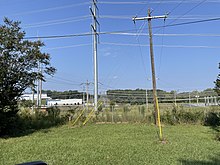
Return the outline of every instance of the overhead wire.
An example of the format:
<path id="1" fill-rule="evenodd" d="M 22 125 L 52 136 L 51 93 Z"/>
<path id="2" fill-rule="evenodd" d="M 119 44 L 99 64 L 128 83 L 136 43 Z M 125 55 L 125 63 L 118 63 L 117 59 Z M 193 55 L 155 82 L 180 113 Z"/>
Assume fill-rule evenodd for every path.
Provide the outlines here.
<path id="1" fill-rule="evenodd" d="M 75 4 L 77 3 L 75 3 L 68 5 L 61 6 L 48 8 L 36 10 L 21 12 L 20 13 L 8 14 L 11 16 L 25 15 L 29 14 L 33 14 L 38 13 L 51 11 L 64 9 L 69 8 L 76 7 L 84 5 L 91 4 L 88 2 L 84 2 L 82 3 Z"/>
<path id="2" fill-rule="evenodd" d="M 175 16 L 169 16 L 169 20 L 174 20 L 178 18 L 180 20 L 196 20 L 201 19 L 202 16 L 204 18 L 207 19 L 219 18 L 220 16 L 206 15 L 193 15 L 185 17 L 181 17 L 177 15 Z M 131 20 L 132 16 L 128 16 L 124 15 L 126 16 L 122 16 L 106 15 L 102 15 L 101 14 L 100 19 L 124 19 Z"/>
<path id="3" fill-rule="evenodd" d="M 107 86 L 111 86 L 110 85 L 113 81 L 114 80 L 115 80 L 114 76 L 117 70 L 118 71 L 119 71 L 122 65 L 118 63 L 118 64 L 113 66 L 115 67 L 107 74 L 106 79 L 109 80 L 107 84 Z"/>
<path id="4" fill-rule="evenodd" d="M 60 77 L 56 75 L 55 75 L 51 77 L 46 77 L 46 80 L 54 81 L 64 83 L 71 85 L 80 86 L 80 82 L 78 82 L 71 80 L 61 77 Z"/>
<path id="5" fill-rule="evenodd" d="M 153 1 L 147 1 L 149 2 L 141 1 L 99 1 L 99 4 L 103 4 L 108 5 L 108 4 L 115 5 L 136 5 L 151 4 L 156 4 L 161 3 L 161 0 L 155 0 Z M 180 3 L 180 1 L 178 0 L 167 0 L 162 2 L 165 4 L 176 3 Z M 196 3 L 200 0 L 190 0 L 188 1 L 184 1 L 184 3 Z M 218 0 L 209 0 L 208 3 L 219 3 L 220 1 Z"/>
<path id="6" fill-rule="evenodd" d="M 167 13 L 169 15 L 174 11 L 181 5 L 182 5 L 185 0 L 183 0 L 173 8 Z"/>
<path id="7" fill-rule="evenodd" d="M 138 43 L 139 47 L 140 55 L 141 55 L 141 59 L 144 71 L 146 78 L 147 76 L 147 70 L 146 65 L 144 61 L 142 50 L 141 45 L 140 47 L 140 42 L 138 34 L 138 30 L 137 30 L 137 34 L 136 39 Z M 135 21 L 134 23 L 135 29 L 137 29 L 136 25 Z M 146 22 L 146 21 L 145 20 L 145 22 Z"/>
<path id="8" fill-rule="evenodd" d="M 107 15 L 100 15 L 99 18 L 104 19 L 102 18 L 106 19 L 104 18 L 113 19 L 127 19 L 131 20 L 132 16 L 121 16 Z"/>
<path id="9" fill-rule="evenodd" d="M 54 47 L 48 48 L 44 48 L 44 50 L 51 50 L 64 49 L 78 47 L 86 46 L 90 46 L 93 44 L 89 43 L 87 44 L 80 44 L 74 45 L 64 46 Z"/>
<path id="10" fill-rule="evenodd" d="M 63 81 L 59 79 L 54 80 L 54 79 L 49 78 L 45 81 L 47 82 L 48 80 L 51 81 L 58 82 L 64 84 L 72 85 L 76 86 L 80 86 L 81 85 L 69 82 Z"/>
<path id="11" fill-rule="evenodd" d="M 220 46 L 211 46 L 195 45 L 159 45 L 155 44 L 154 47 L 163 47 L 161 46 L 168 48 L 200 48 L 215 49 L 219 49 L 220 47 Z M 108 45 L 123 46 L 138 46 L 140 45 L 138 44 L 124 43 L 120 43 L 106 42 L 102 42 L 99 44 Z M 145 47 L 149 47 L 149 44 L 141 44 L 140 46 Z"/>
<path id="12" fill-rule="evenodd" d="M 198 23 L 207 22 L 220 20 L 219 16 L 218 18 L 214 18 L 206 19 L 195 21 L 185 22 L 173 24 L 169 24 L 164 27 L 170 27 L 184 25 L 194 24 Z M 160 26 L 156 27 L 159 28 L 159 27 Z M 155 26 L 154 28 L 156 28 Z"/>
<path id="13" fill-rule="evenodd" d="M 84 36 L 88 36 L 95 35 L 90 32 L 86 32 L 88 33 L 82 33 L 74 34 L 60 35 L 55 35 L 41 36 L 36 36 L 28 37 L 24 37 L 24 39 L 53 39 L 58 38 L 56 39 L 64 38 L 79 37 Z"/>
<path id="14" fill-rule="evenodd" d="M 155 34 L 154 32 L 153 36 L 162 36 L 177 37 L 188 37 L 186 36 L 191 37 L 191 36 L 198 37 L 220 37 L 220 34 L 205 34 L 197 33 L 199 34 L 193 33 L 163 33 L 165 34 L 161 33 L 157 33 Z M 121 35 L 132 36 L 136 36 L 136 33 L 125 33 L 121 32 L 123 33 L 113 33 L 110 35 Z M 139 36 L 149 36 L 149 34 L 147 33 L 143 33 L 139 34 Z"/>
<path id="15" fill-rule="evenodd" d="M 157 2 L 157 4 L 153 10 L 154 13 L 156 9 L 157 10 L 162 3 L 163 0 L 160 0 L 158 4 Z"/>
<path id="16" fill-rule="evenodd" d="M 208 0 L 203 0 L 201 1 L 197 4 L 188 10 L 182 15 L 177 18 L 169 23 L 168 25 L 169 25 L 175 22 L 180 18 L 181 18 L 192 11 L 193 10 L 201 5 L 206 1 Z"/>
<path id="17" fill-rule="evenodd" d="M 60 77 L 56 75 L 57 76 L 54 76 L 52 77 L 60 80 L 69 82 L 74 83 L 78 85 L 80 85 L 80 82 L 75 81 L 61 77 Z"/>
<path id="18" fill-rule="evenodd" d="M 63 35 L 57 35 L 41 36 L 36 36 L 28 37 L 24 37 L 24 39 L 45 39 L 62 38 L 68 38 L 75 37 L 88 36 L 95 35 L 90 32 L 86 32 L 88 33 L 71 34 Z M 183 22 L 181 23 L 171 24 L 163 26 L 157 26 L 153 27 L 154 29 L 166 27 L 171 27 L 185 25 L 200 23 L 207 22 L 216 21 L 220 20 L 220 17 L 215 18 L 205 19 L 204 19 L 196 21 Z M 115 31 L 101 32 L 97 33 L 100 35 L 109 34 L 113 34 L 125 32 L 131 32 L 135 31 L 135 29 L 132 29 L 128 30 L 121 30 Z"/>
<path id="19" fill-rule="evenodd" d="M 48 21 L 41 22 L 37 23 L 29 24 L 24 25 L 24 28 L 29 28 L 42 27 L 46 26 L 57 25 L 69 23 L 83 21 L 83 20 L 87 20 L 91 17 L 89 16 L 83 16 L 81 17 L 75 17 L 63 19 Z"/>
<path id="20" fill-rule="evenodd" d="M 161 47 L 159 59 L 159 66 L 158 73 L 158 77 L 160 77 L 160 75 L 162 60 L 163 50 L 164 46 L 163 48 L 164 43 L 164 39 L 165 27 L 163 29 L 163 33 L 161 41 L 161 45 L 163 45 Z M 164 20 L 164 27 L 165 25 L 165 18 Z"/>
<path id="21" fill-rule="evenodd" d="M 115 2 L 111 1 L 99 1 L 99 4 L 107 4 L 118 5 L 131 4 L 129 5 L 139 4 L 137 5 L 144 4 L 148 4 L 148 2 L 139 1 L 133 2 L 135 1 L 131 2 L 133 1 L 127 2 L 129 1 L 125 2 L 127 1 L 113 1 Z"/>
<path id="22" fill-rule="evenodd" d="M 188 10 L 183 14 L 172 21 L 167 25 L 167 26 L 171 25 L 178 20 L 183 17 L 187 14 L 191 12 L 193 10 L 198 7 L 206 1 L 208 0 L 203 0 L 201 1 L 197 4 Z M 157 32 L 161 30 L 161 27 L 160 29 L 155 32 Z"/>
<path id="23" fill-rule="evenodd" d="M 187 15 L 187 17 L 185 16 L 181 17 L 178 15 L 174 15 L 176 16 L 169 16 L 169 20 L 174 20 L 178 18 L 180 20 L 197 20 L 201 18 L 201 17 L 205 18 L 206 16 L 206 19 L 218 17 L 220 16 L 206 15 Z M 132 20 L 130 19 L 134 16 L 129 16 L 125 15 L 121 16 L 107 15 L 100 15 L 100 17 L 98 18 L 103 19 L 119 19 Z"/>
<path id="24" fill-rule="evenodd" d="M 145 28 L 144 28 L 147 22 L 148 21 L 144 21 L 141 26 L 137 31 L 137 34 L 136 39 L 138 39 L 140 33 L 141 34 L 142 33 Z M 137 29 L 136 27 L 134 28 Z M 134 25 L 136 26 L 136 24 Z"/>
<path id="25" fill-rule="evenodd" d="M 136 16 L 140 14 L 146 7 L 145 5 L 137 12 Z"/>
<path id="26" fill-rule="evenodd" d="M 46 82 L 50 83 L 54 83 L 64 85 L 79 86 L 76 84 L 70 83 L 57 80 L 49 79 L 45 79 L 47 80 L 43 83 L 48 83 Z"/>

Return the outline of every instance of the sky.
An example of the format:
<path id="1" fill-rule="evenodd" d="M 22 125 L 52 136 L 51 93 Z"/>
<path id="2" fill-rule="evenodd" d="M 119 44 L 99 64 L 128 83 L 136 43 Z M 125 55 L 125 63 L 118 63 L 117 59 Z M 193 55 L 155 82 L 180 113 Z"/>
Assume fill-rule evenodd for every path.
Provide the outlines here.
<path id="1" fill-rule="evenodd" d="M 112 89 L 151 89 L 151 70 L 148 31 L 148 24 L 146 20 L 133 22 L 131 18 L 135 16 L 140 17 L 147 16 L 147 11 L 149 7 L 152 11 L 152 16 L 168 14 L 168 19 L 156 19 L 152 20 L 154 51 L 157 82 L 157 88 L 168 91 L 174 90 L 179 91 L 184 91 L 203 90 L 207 88 L 212 88 L 219 72 L 218 67 L 220 60 L 220 20 L 202 22 L 198 23 L 194 21 L 211 19 L 220 17 L 220 0 L 144 0 L 140 1 L 136 0 L 99 0 L 97 4 L 98 10 L 98 20 L 100 25 L 99 30 L 108 34 L 99 34 L 98 55 L 98 71 L 99 93 L 103 93 L 107 90 Z M 21 21 L 21 27 L 26 33 L 26 37 L 36 37 L 60 35 L 91 33 L 92 18 L 89 8 L 92 2 L 88 0 L 30 0 L 0 0 L 0 23 L 3 24 L 3 18 L 8 17 L 9 19 Z M 83 85 L 87 80 L 91 82 L 89 88 L 91 94 L 93 91 L 93 83 L 94 79 L 93 70 L 93 58 L 92 35 L 78 36 L 67 38 L 41 39 L 46 45 L 42 48 L 42 52 L 48 52 L 51 56 L 51 63 L 57 70 L 56 74 L 52 77 L 48 76 L 43 85 L 43 90 L 56 90 L 60 91 L 69 90 L 83 90 Z M 182 24 L 186 22 L 194 22 L 196 23 Z M 109 32 L 118 32 L 116 35 Z"/>

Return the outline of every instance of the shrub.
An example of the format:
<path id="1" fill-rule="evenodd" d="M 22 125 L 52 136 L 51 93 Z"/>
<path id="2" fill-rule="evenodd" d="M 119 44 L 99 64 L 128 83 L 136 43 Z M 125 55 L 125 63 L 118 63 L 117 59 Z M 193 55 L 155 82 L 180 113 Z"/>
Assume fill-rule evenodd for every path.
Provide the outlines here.
<path id="1" fill-rule="evenodd" d="M 25 108 L 29 108 L 33 106 L 34 105 L 31 100 L 22 100 L 19 102 L 21 107 Z"/>
<path id="2" fill-rule="evenodd" d="M 47 109 L 48 117 L 55 120 L 55 119 L 60 117 L 60 109 L 59 109 L 56 107 L 51 107 Z"/>
<path id="3" fill-rule="evenodd" d="M 204 121 L 204 125 L 208 126 L 212 126 L 217 127 L 215 126 L 220 126 L 220 112 L 208 112 L 206 116 Z"/>
<path id="4" fill-rule="evenodd" d="M 169 111 L 166 111 L 166 113 L 165 111 L 163 115 L 161 115 L 161 120 L 164 124 L 165 123 L 173 125 L 175 124 L 173 113 Z"/>
<path id="5" fill-rule="evenodd" d="M 7 128 L 10 128 L 6 130 L 8 131 L 4 131 L 4 134 L 0 134 L 1 135 L 6 136 L 4 135 L 15 136 L 28 133 L 28 132 L 32 132 L 36 130 L 49 128 L 55 126 L 57 126 L 63 124 L 67 121 L 67 118 L 62 116 L 60 116 L 60 110 L 56 108 L 51 108 L 46 111 L 42 111 L 36 110 L 35 113 L 32 113 L 30 109 L 25 108 L 25 109 L 20 110 L 17 114 L 10 118 L 9 117 Z M 2 120 L 2 118 L 4 116 L 0 116 Z"/>

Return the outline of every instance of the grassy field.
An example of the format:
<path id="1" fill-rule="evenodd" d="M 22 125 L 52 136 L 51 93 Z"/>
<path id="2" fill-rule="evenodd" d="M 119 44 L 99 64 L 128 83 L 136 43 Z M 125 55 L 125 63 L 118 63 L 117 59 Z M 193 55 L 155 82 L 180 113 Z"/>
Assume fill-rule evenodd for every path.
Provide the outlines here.
<path id="1" fill-rule="evenodd" d="M 83 127 L 70 128 L 66 126 L 39 131 L 29 135 L 21 137 L 4 139 L 0 139 L 0 165 L 11 165 L 28 161 L 41 160 L 46 162 L 50 165 L 62 165 L 85 164 L 94 164 L 98 165 L 109 164 L 147 164 L 151 165 L 190 164 L 220 164 L 220 142 L 214 140 L 214 131 L 208 127 L 197 125 L 189 125 L 167 126 L 164 127 L 164 134 L 168 144 L 163 144 L 157 140 L 156 127 L 142 124 L 110 124 L 96 125 L 94 124 Z"/>

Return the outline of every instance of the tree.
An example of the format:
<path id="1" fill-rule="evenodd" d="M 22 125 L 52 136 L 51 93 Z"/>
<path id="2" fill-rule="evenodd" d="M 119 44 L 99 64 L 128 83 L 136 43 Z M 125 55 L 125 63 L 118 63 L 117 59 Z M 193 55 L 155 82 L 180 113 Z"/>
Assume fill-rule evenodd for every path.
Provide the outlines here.
<path id="1" fill-rule="evenodd" d="M 220 95 L 220 73 L 219 73 L 217 78 L 215 82 L 214 81 L 215 84 L 215 88 L 214 89 L 217 93 L 219 97 Z M 220 68 L 220 62 L 219 64 L 219 70 Z"/>
<path id="2" fill-rule="evenodd" d="M 45 44 L 40 41 L 31 41 L 24 39 L 25 35 L 25 32 L 21 30 L 20 22 L 10 20 L 6 18 L 4 20 L 4 24 L 0 26 L 0 80 L 0 134 L 9 128 L 16 115 L 18 111 L 18 105 L 17 105 L 19 98 L 26 89 L 34 86 L 34 81 L 38 79 L 44 80 L 44 74 L 48 74 L 51 75 L 55 73 L 55 68 L 50 66 L 50 55 L 46 53 L 42 53 L 40 49 Z M 40 63 L 43 69 L 42 73 L 37 72 L 37 69 Z"/>

